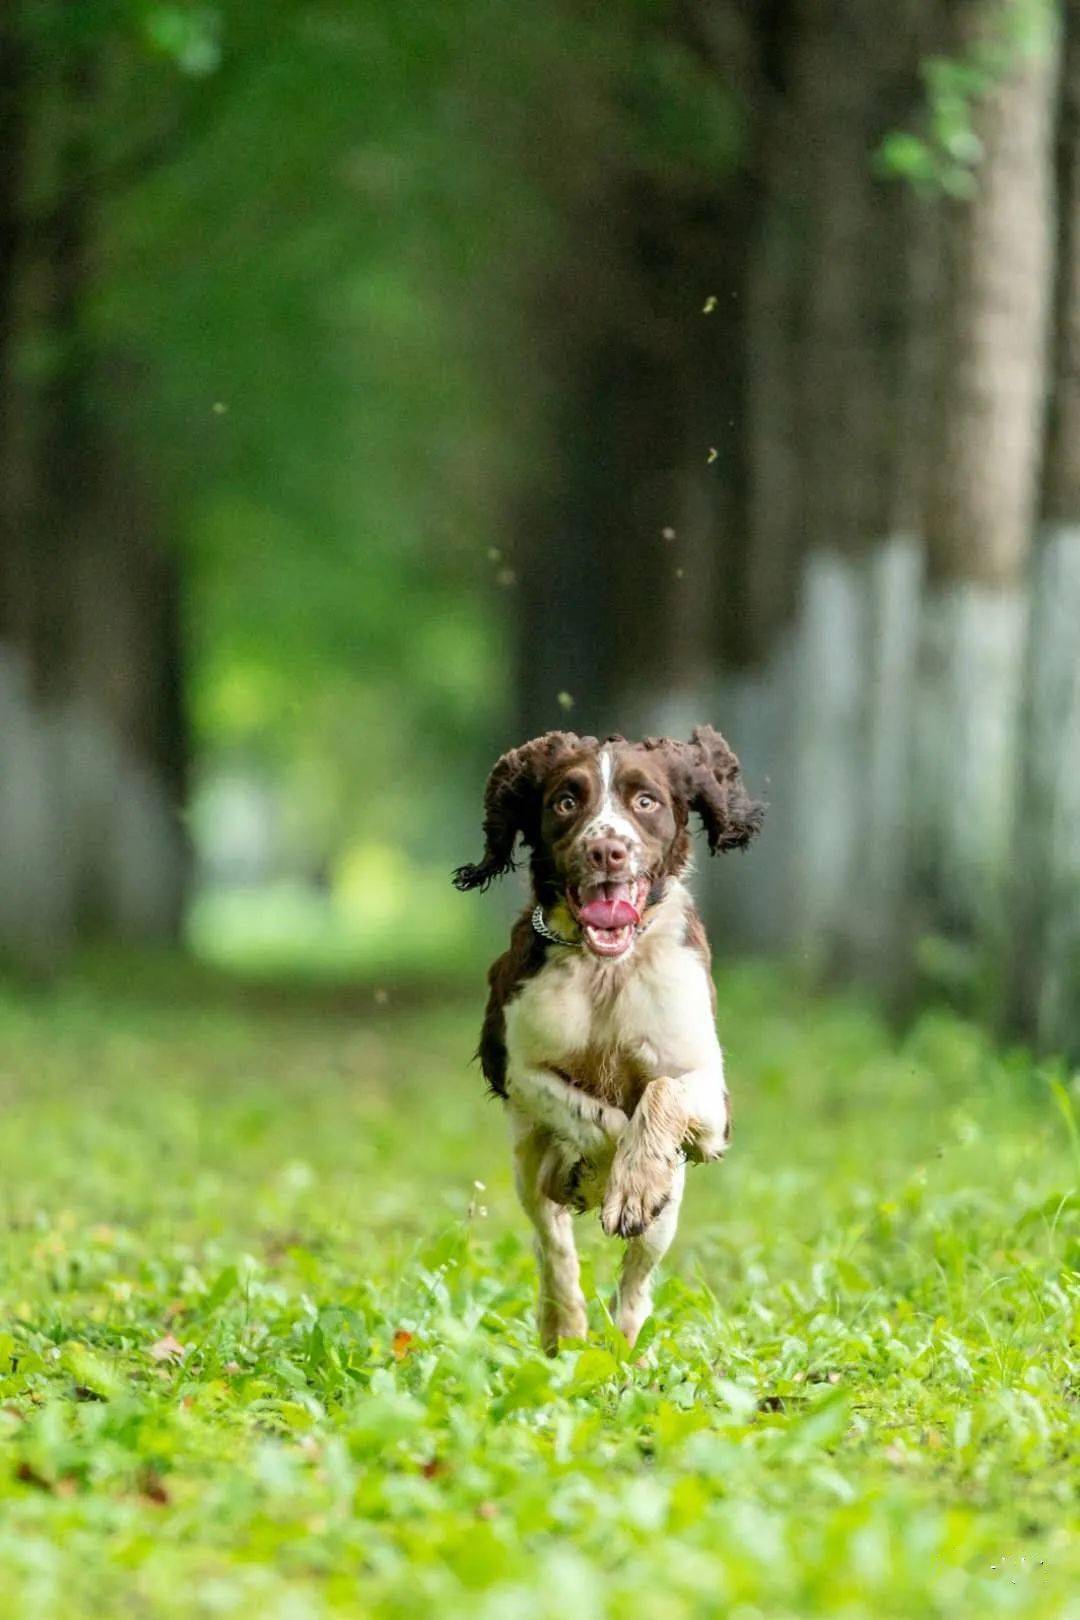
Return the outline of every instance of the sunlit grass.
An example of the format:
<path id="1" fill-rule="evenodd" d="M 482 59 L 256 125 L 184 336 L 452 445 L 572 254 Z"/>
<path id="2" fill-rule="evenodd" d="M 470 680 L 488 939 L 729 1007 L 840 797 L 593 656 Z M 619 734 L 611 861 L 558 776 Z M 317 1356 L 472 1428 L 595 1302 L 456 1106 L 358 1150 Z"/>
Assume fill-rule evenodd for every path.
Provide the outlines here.
<path id="1" fill-rule="evenodd" d="M 53 994 L 0 1001 L 0 1306 L 0 1612 L 20 1617 L 417 1615 L 563 1616 L 1062 1616 L 1080 1614 L 1075 1469 L 1080 1202 L 1067 1120 L 1076 1100 L 1067 1075 L 996 1055 L 976 1031 L 935 1015 L 898 1043 L 858 1005 L 808 1002 L 756 970 L 721 980 L 722 1026 L 735 1096 L 736 1137 L 729 1163 L 692 1172 L 683 1227 L 641 1346 L 630 1356 L 604 1313 L 617 1250 L 581 1221 L 592 1340 L 551 1363 L 539 1354 L 532 1321 L 533 1265 L 524 1223 L 512 1200 L 501 1116 L 470 1065 L 477 1005 L 399 1010 L 392 985 L 378 1002 L 230 1005 L 228 997 L 133 997 L 76 982 Z"/>

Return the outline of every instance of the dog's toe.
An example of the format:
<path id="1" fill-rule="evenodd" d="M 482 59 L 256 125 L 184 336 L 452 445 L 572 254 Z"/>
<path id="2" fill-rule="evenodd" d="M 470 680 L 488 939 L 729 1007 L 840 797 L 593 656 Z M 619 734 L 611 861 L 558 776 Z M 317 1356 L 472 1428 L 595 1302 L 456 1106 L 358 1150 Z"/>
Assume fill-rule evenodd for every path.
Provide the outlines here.
<path id="1" fill-rule="evenodd" d="M 670 1179 L 658 1187 L 656 1175 L 651 1173 L 630 1173 L 612 1180 L 602 1210 L 601 1220 L 603 1229 L 608 1236 L 618 1236 L 628 1239 L 640 1236 L 662 1212 L 669 1202 L 671 1195 Z"/>
<path id="2" fill-rule="evenodd" d="M 617 1236 L 628 1239 L 641 1235 L 648 1223 L 648 1217 L 641 1198 L 630 1188 L 609 1198 L 605 1203 L 601 1219 L 603 1229 L 608 1236 Z"/>

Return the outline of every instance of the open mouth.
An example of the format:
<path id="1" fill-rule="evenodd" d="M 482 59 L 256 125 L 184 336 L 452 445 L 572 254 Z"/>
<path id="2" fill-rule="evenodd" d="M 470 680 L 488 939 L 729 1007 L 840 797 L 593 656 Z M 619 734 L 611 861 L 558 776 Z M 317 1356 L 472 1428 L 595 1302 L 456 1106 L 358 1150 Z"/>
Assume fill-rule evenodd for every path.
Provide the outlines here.
<path id="1" fill-rule="evenodd" d="M 645 877 L 632 881 L 603 881 L 583 886 L 570 886 L 567 891 L 567 900 L 572 913 L 581 928 L 585 945 L 596 956 L 611 958 L 622 956 L 630 949 L 647 900 L 650 886 L 649 879 Z"/>

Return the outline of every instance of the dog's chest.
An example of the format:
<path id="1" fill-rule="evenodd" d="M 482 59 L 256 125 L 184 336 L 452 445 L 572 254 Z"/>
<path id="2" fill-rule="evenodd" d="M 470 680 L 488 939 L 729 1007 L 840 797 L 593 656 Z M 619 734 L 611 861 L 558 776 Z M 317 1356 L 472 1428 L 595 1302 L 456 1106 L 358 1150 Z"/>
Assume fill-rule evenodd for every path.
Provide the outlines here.
<path id="1" fill-rule="evenodd" d="M 541 1064 L 556 1067 L 589 1093 L 632 1112 L 645 1084 L 663 1074 L 685 1072 L 703 1064 L 716 1044 L 708 982 L 701 959 L 680 941 L 660 938 L 639 949 L 628 964 L 606 964 L 579 953 L 556 951 L 514 998 L 506 1010 L 507 1051 L 510 1068 Z"/>

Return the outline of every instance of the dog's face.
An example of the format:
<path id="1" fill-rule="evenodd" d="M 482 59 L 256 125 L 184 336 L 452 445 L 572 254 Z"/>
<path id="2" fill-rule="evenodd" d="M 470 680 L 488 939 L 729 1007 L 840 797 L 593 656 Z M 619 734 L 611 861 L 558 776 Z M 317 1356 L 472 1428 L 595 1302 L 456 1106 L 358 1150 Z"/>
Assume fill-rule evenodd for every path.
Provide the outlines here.
<path id="1" fill-rule="evenodd" d="M 588 746 L 551 768 L 541 790 L 542 814 L 535 863 L 545 890 L 562 894 L 582 931 L 583 943 L 597 956 L 618 957 L 630 949 L 649 897 L 664 876 L 680 871 L 687 861 L 686 817 L 677 813 L 670 775 L 662 755 L 633 745 L 611 742 Z"/>
<path id="2" fill-rule="evenodd" d="M 736 757 L 717 732 L 697 727 L 688 743 L 652 738 L 633 744 L 618 736 L 603 741 L 554 731 L 504 755 L 491 772 L 485 795 L 485 854 L 479 865 L 460 868 L 454 878 L 459 889 L 482 887 L 512 866 L 514 843 L 519 833 L 532 851 L 532 875 L 537 898 L 547 906 L 564 899 L 581 931 L 583 945 L 597 957 L 620 958 L 632 948 L 646 905 L 662 895 L 665 879 L 682 873 L 690 856 L 689 812 L 700 813 L 712 852 L 745 846 L 759 828 L 765 808 L 747 797 Z"/>

